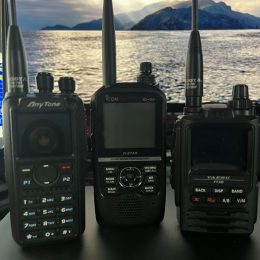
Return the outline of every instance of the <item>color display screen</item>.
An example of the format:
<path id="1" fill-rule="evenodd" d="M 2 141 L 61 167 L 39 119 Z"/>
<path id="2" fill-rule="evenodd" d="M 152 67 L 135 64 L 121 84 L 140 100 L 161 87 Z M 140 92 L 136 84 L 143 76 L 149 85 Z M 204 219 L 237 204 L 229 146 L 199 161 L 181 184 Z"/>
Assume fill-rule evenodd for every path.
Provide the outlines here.
<path id="1" fill-rule="evenodd" d="M 156 103 L 105 103 L 103 107 L 104 121 L 104 149 L 115 149 L 154 148 L 156 141 Z"/>
<path id="2" fill-rule="evenodd" d="M 222 128 L 215 126 L 209 127 L 200 127 L 192 128 L 191 133 L 191 164 L 193 168 L 200 169 L 212 169 L 216 170 L 220 169 L 233 170 L 246 170 L 247 166 L 248 150 L 248 130 L 239 129 L 235 128 Z"/>

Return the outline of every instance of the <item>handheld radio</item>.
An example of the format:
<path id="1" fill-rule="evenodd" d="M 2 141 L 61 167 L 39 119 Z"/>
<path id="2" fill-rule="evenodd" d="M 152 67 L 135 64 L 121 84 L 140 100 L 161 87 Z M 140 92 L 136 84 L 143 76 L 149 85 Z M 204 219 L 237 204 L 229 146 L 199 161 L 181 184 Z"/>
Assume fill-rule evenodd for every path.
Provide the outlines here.
<path id="1" fill-rule="evenodd" d="M 155 83 L 155 79 L 152 73 L 152 67 L 150 63 L 141 63 L 141 74 L 136 83 L 116 83 L 116 60 L 114 23 L 112 1 L 104 0 L 103 15 L 103 62 L 104 86 L 95 93 L 91 101 L 92 113 L 92 136 L 94 151 L 95 201 L 96 217 L 99 224 L 104 225 L 124 226 L 129 225 L 153 224 L 160 223 L 164 216 L 165 200 L 165 133 L 166 101 L 165 96 Z"/>
<path id="2" fill-rule="evenodd" d="M 202 104 L 203 88 L 203 62 L 200 36 L 197 25 L 198 15 L 198 0 L 193 0 L 193 30 L 191 35 L 187 63 L 186 102 L 184 113 L 177 121 L 174 132 L 175 138 L 175 147 L 173 151 L 173 167 L 172 184 L 175 189 L 175 199 L 178 210 L 178 217 L 182 231 L 189 232 L 227 234 L 242 234 L 247 235 L 252 233 L 257 216 L 257 202 L 258 194 L 256 170 L 257 130 L 257 121 L 249 94 L 248 87 L 244 85 L 236 85 L 233 90 L 233 99 L 227 104 Z"/>
<path id="3" fill-rule="evenodd" d="M 15 19 L 12 19 L 11 27 L 9 25 L 7 44 L 7 63 L 6 68 L 8 89 L 3 103 L 5 168 L 7 182 L 9 190 L 10 211 L 13 236 L 17 243 L 23 246 L 66 240 L 78 237 L 83 233 L 85 226 L 85 204 L 84 173 L 83 161 L 86 147 L 83 141 L 85 137 L 84 106 L 79 97 L 75 94 L 75 81 L 71 78 L 61 78 L 59 82 L 60 94 L 52 93 L 54 82 L 52 75 L 48 73 L 39 73 L 37 77 L 38 94 L 28 93 L 28 77 L 26 57 L 21 33 Z M 15 18 L 15 2 L 11 1 L 9 7 L 14 18 Z"/>

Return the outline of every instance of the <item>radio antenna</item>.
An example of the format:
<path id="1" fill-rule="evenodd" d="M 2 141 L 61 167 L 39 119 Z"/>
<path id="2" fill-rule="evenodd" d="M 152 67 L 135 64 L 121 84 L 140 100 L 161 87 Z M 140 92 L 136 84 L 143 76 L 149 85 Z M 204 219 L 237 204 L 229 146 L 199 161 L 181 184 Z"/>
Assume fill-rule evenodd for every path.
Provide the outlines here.
<path id="1" fill-rule="evenodd" d="M 103 11 L 102 34 L 102 46 L 103 68 L 103 83 L 105 87 L 114 86 L 112 85 L 116 84 L 116 46 L 115 27 L 114 18 L 113 5 L 112 0 L 104 0 L 103 7 Z"/>
<path id="2" fill-rule="evenodd" d="M 7 88 L 8 92 L 18 93 L 20 94 L 24 93 L 28 93 L 28 73 L 27 60 L 25 52 L 22 34 L 18 25 L 17 26 L 16 5 L 15 0 L 7 0 L 8 20 L 8 26 L 9 24 L 8 30 L 6 48 L 6 64 L 5 69 L 7 80 Z"/>
<path id="3" fill-rule="evenodd" d="M 202 50 L 201 39 L 199 31 L 199 11 L 198 0 L 192 0 L 192 31 L 190 37 L 186 68 L 186 109 L 190 112 L 194 112 L 199 111 L 202 105 L 203 89 L 203 57 Z"/>

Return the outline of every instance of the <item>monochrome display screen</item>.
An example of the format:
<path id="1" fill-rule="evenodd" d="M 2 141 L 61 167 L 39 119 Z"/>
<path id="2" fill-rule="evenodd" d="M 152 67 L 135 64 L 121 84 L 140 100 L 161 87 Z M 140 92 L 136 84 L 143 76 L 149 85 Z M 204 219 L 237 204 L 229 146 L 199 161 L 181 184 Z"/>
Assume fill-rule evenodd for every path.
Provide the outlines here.
<path id="1" fill-rule="evenodd" d="M 123 149 L 146 148 L 154 148 L 156 141 L 156 103 L 105 103 L 103 107 L 104 123 L 104 149 Z"/>
<path id="2" fill-rule="evenodd" d="M 196 168 L 203 169 L 212 169 L 216 170 L 221 169 L 233 169 L 246 170 L 247 166 L 248 150 L 248 130 L 237 129 L 233 128 L 205 127 L 200 127 L 198 128 L 193 128 L 191 131 L 191 165 Z"/>

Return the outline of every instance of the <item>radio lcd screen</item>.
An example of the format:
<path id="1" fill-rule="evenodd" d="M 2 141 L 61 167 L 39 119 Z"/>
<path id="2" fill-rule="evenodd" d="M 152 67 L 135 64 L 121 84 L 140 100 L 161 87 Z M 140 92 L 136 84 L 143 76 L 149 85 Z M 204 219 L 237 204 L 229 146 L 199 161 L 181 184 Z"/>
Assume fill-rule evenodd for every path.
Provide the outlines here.
<path id="1" fill-rule="evenodd" d="M 191 165 L 196 168 L 203 169 L 233 169 L 246 170 L 247 166 L 248 150 L 248 130 L 239 129 L 231 128 L 222 128 L 214 126 L 209 127 L 198 127 L 192 128 L 191 133 Z"/>
<path id="2" fill-rule="evenodd" d="M 156 141 L 156 103 L 105 103 L 103 107 L 104 121 L 104 149 L 124 149 L 145 148 L 154 148 Z"/>

